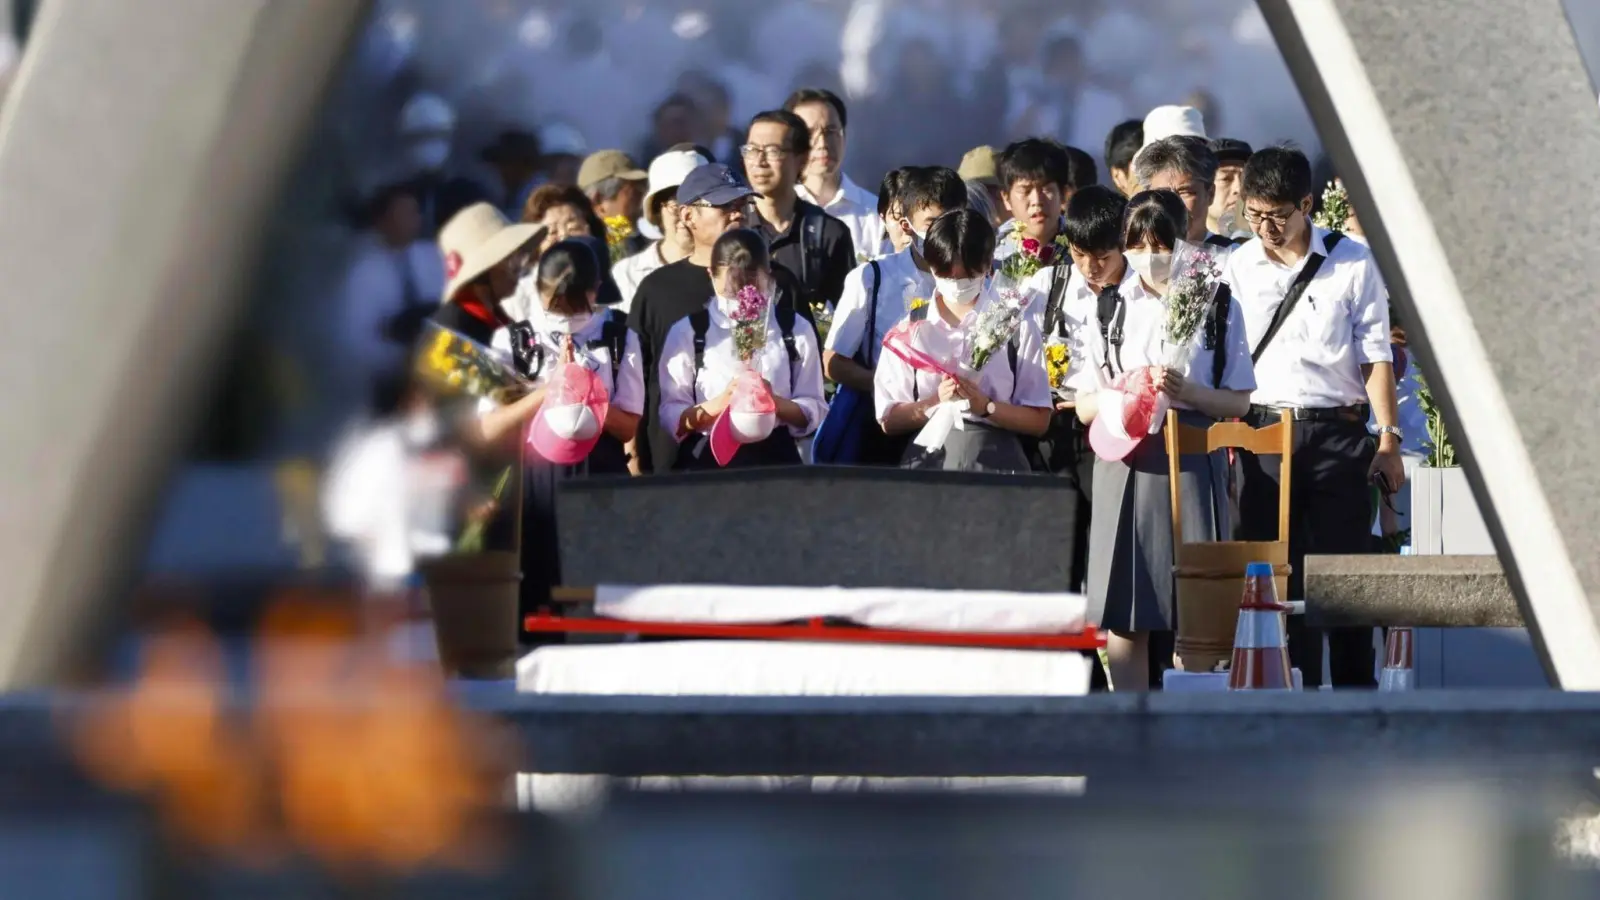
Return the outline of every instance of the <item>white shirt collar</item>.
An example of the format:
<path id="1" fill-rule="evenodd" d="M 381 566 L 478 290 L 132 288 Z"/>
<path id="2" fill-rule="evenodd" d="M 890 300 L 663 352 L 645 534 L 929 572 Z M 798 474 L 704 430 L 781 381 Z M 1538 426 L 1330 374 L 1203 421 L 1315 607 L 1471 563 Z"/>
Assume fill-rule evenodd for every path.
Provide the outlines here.
<path id="1" fill-rule="evenodd" d="M 839 207 L 847 204 L 862 208 L 870 212 L 876 212 L 876 197 L 860 187 L 850 179 L 848 175 L 843 175 L 839 190 L 830 198 L 825 201 L 816 197 L 804 184 L 798 185 L 796 189 L 797 194 L 801 199 L 814 204 L 830 212 Z"/>

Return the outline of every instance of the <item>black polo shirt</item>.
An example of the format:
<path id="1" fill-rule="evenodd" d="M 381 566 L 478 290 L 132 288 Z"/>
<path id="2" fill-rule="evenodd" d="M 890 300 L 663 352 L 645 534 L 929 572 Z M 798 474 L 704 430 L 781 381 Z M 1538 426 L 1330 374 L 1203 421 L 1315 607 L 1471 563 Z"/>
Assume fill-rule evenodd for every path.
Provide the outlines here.
<path id="1" fill-rule="evenodd" d="M 797 202 L 793 219 L 786 231 L 772 238 L 769 246 L 773 260 L 788 269 L 800 281 L 804 303 L 801 308 L 809 311 L 820 298 L 831 310 L 842 296 L 847 276 L 857 267 L 856 251 L 848 226 L 840 220 L 828 214 L 820 207 L 802 200 Z M 813 223 L 821 223 L 808 247 L 803 232 L 808 219 Z"/>
<path id="2" fill-rule="evenodd" d="M 641 461 L 641 471 L 669 471 L 675 459 L 677 446 L 675 435 L 659 424 L 659 356 L 669 331 L 680 320 L 704 308 L 715 293 L 708 270 L 685 259 L 662 267 L 646 276 L 640 283 L 630 308 L 629 327 L 639 335 L 647 393 L 643 426 L 638 432 L 637 446 Z M 791 304 L 799 289 L 794 276 L 781 265 L 773 265 L 773 271 L 778 290 L 778 305 Z M 814 324 L 811 310 L 801 304 L 796 313 Z"/>

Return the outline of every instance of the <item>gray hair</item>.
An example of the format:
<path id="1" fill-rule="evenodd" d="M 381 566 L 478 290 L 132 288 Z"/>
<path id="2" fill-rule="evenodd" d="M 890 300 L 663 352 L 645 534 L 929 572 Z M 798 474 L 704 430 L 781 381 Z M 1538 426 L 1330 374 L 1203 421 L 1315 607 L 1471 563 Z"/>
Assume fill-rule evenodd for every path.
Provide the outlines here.
<path id="1" fill-rule="evenodd" d="M 1133 163 L 1134 174 L 1141 187 L 1148 188 L 1154 177 L 1163 172 L 1174 171 L 1187 173 L 1195 180 L 1208 186 L 1213 185 L 1219 164 L 1217 158 L 1203 139 L 1183 136 L 1173 136 L 1153 142 L 1138 152 Z"/>
<path id="2" fill-rule="evenodd" d="M 615 199 L 620 193 L 626 182 L 620 177 L 612 176 L 590 185 L 585 192 L 595 204 L 606 202 Z"/>
<path id="3" fill-rule="evenodd" d="M 992 224 L 997 221 L 998 215 L 986 186 L 975 181 L 967 180 L 965 184 L 969 208 L 975 212 L 983 216 Z"/>

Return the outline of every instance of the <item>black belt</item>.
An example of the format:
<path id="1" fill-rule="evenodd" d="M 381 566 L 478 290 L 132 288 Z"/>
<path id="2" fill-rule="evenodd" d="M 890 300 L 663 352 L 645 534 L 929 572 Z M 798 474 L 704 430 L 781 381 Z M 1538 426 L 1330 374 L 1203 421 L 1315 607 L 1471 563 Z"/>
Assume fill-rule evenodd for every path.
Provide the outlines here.
<path id="1" fill-rule="evenodd" d="M 1359 423 L 1365 425 L 1369 420 L 1371 407 L 1367 404 L 1358 404 L 1340 407 L 1320 408 L 1300 408 L 1288 407 L 1282 408 L 1252 404 L 1250 408 L 1250 417 L 1252 424 L 1261 423 L 1258 427 L 1278 421 L 1282 412 L 1290 412 L 1292 420 L 1299 422 L 1324 422 L 1335 421 Z"/>

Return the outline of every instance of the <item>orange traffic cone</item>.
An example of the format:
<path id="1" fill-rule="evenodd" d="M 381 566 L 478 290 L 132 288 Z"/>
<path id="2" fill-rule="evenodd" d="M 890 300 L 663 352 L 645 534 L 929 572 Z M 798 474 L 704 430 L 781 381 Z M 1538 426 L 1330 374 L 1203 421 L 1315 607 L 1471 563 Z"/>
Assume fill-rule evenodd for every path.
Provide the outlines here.
<path id="1" fill-rule="evenodd" d="M 1379 682 L 1379 691 L 1409 691 L 1415 689 L 1414 668 L 1414 633 L 1411 627 L 1393 627 L 1388 630 L 1386 641 L 1386 658 Z"/>
<path id="2" fill-rule="evenodd" d="M 1246 570 L 1244 591 L 1236 627 L 1229 681 L 1229 690 L 1291 690 L 1293 685 L 1286 643 L 1286 617 L 1289 607 L 1279 602 L 1276 596 L 1272 565 L 1268 563 L 1249 563 Z"/>

